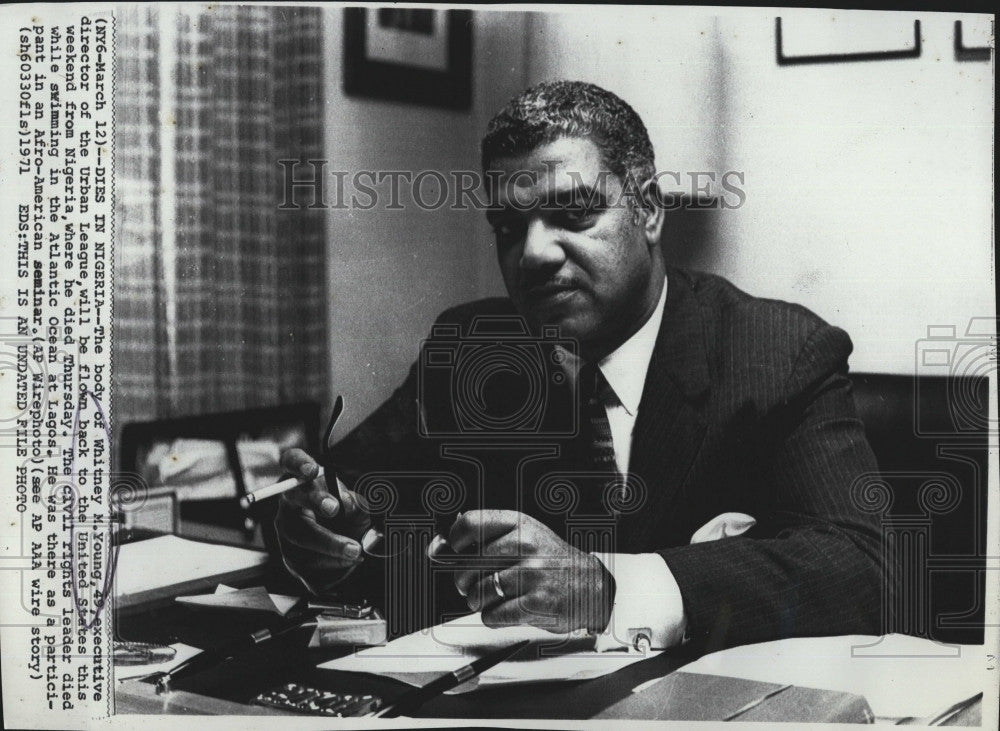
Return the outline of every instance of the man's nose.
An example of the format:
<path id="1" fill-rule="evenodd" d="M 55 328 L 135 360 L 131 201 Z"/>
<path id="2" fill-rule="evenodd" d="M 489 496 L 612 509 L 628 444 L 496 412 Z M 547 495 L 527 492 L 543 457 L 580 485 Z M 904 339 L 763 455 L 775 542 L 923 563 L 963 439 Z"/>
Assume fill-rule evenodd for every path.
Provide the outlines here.
<path id="1" fill-rule="evenodd" d="M 519 264 L 521 269 L 528 270 L 555 268 L 562 264 L 565 259 L 565 252 L 558 239 L 558 231 L 547 225 L 545 221 L 537 219 L 530 222 L 527 228 L 523 250 Z"/>

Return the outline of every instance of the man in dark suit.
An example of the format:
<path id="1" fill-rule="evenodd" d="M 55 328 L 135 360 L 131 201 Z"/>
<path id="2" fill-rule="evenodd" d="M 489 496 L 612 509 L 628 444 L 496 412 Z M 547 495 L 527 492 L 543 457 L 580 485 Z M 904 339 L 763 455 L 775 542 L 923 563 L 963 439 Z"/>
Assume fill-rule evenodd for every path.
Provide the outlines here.
<path id="1" fill-rule="evenodd" d="M 325 591 L 365 564 L 355 579 L 377 571 L 378 562 L 364 559 L 359 541 L 370 521 L 366 475 L 448 474 L 463 496 L 447 509 L 463 511 L 446 526 L 450 548 L 479 560 L 450 572 L 459 596 L 491 626 L 524 623 L 556 630 L 586 630 L 608 644 L 645 636 L 654 647 L 668 647 L 694 637 L 718 647 L 790 636 L 880 632 L 881 563 L 878 524 L 855 504 L 854 485 L 877 468 L 850 395 L 846 361 L 853 347 L 848 336 L 800 306 L 750 297 L 719 277 L 665 267 L 659 244 L 664 215 L 656 183 L 652 148 L 643 123 L 627 103 L 601 88 L 577 82 L 553 82 L 531 87 L 492 119 L 483 142 L 483 168 L 492 171 L 490 219 L 509 300 L 487 300 L 444 312 L 407 380 L 388 401 L 338 445 L 331 458 L 339 479 L 332 496 L 323 478 L 284 496 L 276 522 L 286 564 L 314 591 Z M 455 379 L 455 364 L 502 338 L 521 338 L 510 352 L 534 353 L 544 382 L 543 394 L 502 373 L 519 367 L 487 369 L 469 394 Z M 303 452 L 290 452 L 283 459 L 288 470 L 312 479 L 318 466 Z M 545 402 L 536 421 L 512 418 L 523 395 Z M 414 496 L 399 488 L 396 510 L 415 510 Z M 485 417 L 463 419 L 468 408 L 481 408 Z M 427 356 L 452 348 L 453 360 Z M 498 327 L 487 340 L 480 340 L 485 325 Z"/>

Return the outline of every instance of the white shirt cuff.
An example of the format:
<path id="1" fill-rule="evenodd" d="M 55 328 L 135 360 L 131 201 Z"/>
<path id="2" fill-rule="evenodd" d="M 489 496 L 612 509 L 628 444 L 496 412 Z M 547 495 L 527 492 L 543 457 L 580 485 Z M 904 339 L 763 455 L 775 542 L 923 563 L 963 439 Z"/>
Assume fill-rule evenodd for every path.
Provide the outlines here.
<path id="1" fill-rule="evenodd" d="M 641 634 L 648 635 L 651 649 L 664 649 L 680 644 L 684 637 L 686 626 L 682 597 L 677 583 L 665 561 L 659 554 L 593 553 L 615 578 L 616 592 L 613 611 L 607 628 L 597 639 L 597 651 L 636 646 L 636 635 Z"/>

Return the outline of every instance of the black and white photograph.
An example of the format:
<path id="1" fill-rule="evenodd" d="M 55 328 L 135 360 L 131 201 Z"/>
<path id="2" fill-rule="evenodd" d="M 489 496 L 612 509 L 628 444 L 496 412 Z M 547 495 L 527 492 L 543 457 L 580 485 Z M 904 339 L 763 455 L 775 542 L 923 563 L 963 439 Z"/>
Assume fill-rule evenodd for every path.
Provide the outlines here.
<path id="1" fill-rule="evenodd" d="M 9 7 L 1 61 L 0 218 L 8 222 L 0 295 L 0 453 L 5 480 L 0 577 L 4 720 L 12 728 L 98 728 L 199 721 L 258 726 L 299 722 L 325 728 L 491 727 L 602 728 L 629 722 L 938 725 L 997 728 L 1000 703 L 1000 556 L 994 188 L 994 15 L 983 10 L 695 6 L 528 6 L 138 3 Z"/>

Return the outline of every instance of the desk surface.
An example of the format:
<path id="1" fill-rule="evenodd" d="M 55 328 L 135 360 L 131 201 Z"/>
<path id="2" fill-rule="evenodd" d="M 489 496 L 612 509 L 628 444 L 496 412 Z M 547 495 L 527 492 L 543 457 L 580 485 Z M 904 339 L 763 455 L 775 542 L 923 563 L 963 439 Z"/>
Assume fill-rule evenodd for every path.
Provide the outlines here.
<path id="1" fill-rule="evenodd" d="M 663 675 L 692 660 L 691 655 L 674 651 L 636 663 L 616 673 L 589 681 L 550 683 L 483 689 L 470 694 L 441 696 L 425 704 L 420 716 L 447 718 L 548 718 L 587 719 L 628 694 L 640 683 Z M 293 637 L 261 646 L 247 659 L 235 658 L 215 668 L 175 683 L 175 689 L 234 703 L 246 704 L 258 693 L 283 683 L 293 681 L 321 688 L 351 693 L 366 692 L 381 696 L 388 702 L 410 688 L 405 684 L 381 677 L 317 669 L 318 664 L 350 652 L 347 648 L 307 649 L 304 637 Z M 275 621 L 275 614 L 195 610 L 183 605 L 175 604 L 119 619 L 116 628 L 117 638 L 168 643 L 179 642 L 204 647 L 228 637 L 241 636 Z M 149 704 L 121 697 L 118 712 L 171 712 L 170 708 L 154 711 Z M 220 704 L 219 713 L 233 713 L 228 704 Z"/>
<path id="2" fill-rule="evenodd" d="M 243 715 L 278 714 L 282 712 L 246 705 L 257 693 L 290 681 L 345 693 L 373 693 L 390 702 L 409 687 L 387 678 L 317 669 L 318 664 L 349 652 L 343 648 L 307 649 L 305 636 L 262 645 L 249 656 L 234 658 L 217 667 L 176 683 L 174 695 L 166 702 L 151 692 L 152 687 L 137 688 L 135 681 L 120 685 L 117 713 L 185 713 Z M 427 703 L 418 714 L 423 717 L 500 719 L 513 718 L 588 719 L 629 694 L 640 683 L 663 676 L 694 659 L 690 651 L 674 650 L 629 666 L 618 672 L 588 681 L 549 683 L 489 688 L 466 694 L 441 696 Z M 175 604 L 117 619 L 117 638 L 170 643 L 181 641 L 201 648 L 227 638 L 244 635 L 277 620 L 274 614 L 198 610 Z M 979 725 L 982 713 L 981 702 L 952 718 L 948 725 Z M 886 722 L 896 722 L 900 719 L 877 719 Z"/>

